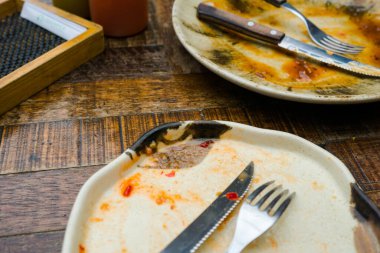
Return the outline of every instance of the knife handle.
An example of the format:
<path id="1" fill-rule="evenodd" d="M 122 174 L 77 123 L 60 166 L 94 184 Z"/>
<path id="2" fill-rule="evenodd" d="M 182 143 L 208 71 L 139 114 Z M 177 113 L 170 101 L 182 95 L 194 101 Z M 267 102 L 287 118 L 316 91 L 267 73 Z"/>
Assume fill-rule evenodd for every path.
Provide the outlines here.
<path id="1" fill-rule="evenodd" d="M 288 1 L 286 0 L 264 0 L 267 2 L 270 4 L 271 4 L 277 7 L 282 7 L 280 6 Z"/>
<path id="2" fill-rule="evenodd" d="M 197 9 L 197 15 L 200 19 L 212 22 L 217 24 L 228 28 L 234 31 L 273 44 L 279 44 L 285 35 L 285 34 L 281 32 L 259 24 L 247 19 L 233 14 L 216 8 L 210 5 L 205 3 L 200 3 Z"/>

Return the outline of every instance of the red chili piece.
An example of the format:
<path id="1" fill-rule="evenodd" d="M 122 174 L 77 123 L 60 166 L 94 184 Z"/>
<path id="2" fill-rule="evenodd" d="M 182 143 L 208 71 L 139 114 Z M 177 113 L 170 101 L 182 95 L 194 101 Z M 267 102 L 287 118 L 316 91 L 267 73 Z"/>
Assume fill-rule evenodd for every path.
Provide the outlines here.
<path id="1" fill-rule="evenodd" d="M 235 192 L 227 192 L 229 193 L 225 193 L 227 194 L 225 195 L 227 199 L 234 201 L 238 200 L 239 199 L 239 195 Z"/>
<path id="2" fill-rule="evenodd" d="M 133 186 L 132 185 L 128 185 L 125 189 L 123 193 L 123 196 L 128 197 L 129 197 L 133 189 Z"/>
<path id="3" fill-rule="evenodd" d="M 199 145 L 200 147 L 205 148 L 209 147 L 209 145 L 214 143 L 214 141 L 212 140 L 208 140 L 204 142 L 203 142 Z"/>
<path id="4" fill-rule="evenodd" d="M 165 174 L 165 176 L 170 177 L 174 177 L 175 175 L 175 171 L 171 171 L 170 173 Z"/>

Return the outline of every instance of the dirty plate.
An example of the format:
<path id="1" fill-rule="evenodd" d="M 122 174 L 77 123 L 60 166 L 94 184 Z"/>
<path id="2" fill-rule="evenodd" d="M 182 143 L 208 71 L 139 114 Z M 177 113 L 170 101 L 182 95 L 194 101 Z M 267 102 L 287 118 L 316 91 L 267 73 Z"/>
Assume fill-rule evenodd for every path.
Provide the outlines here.
<path id="1" fill-rule="evenodd" d="M 379 213 L 357 187 L 352 192 L 350 184 L 355 180 L 342 162 L 321 148 L 299 137 L 287 133 L 256 128 L 236 123 L 219 121 L 173 122 L 156 128 L 141 137 L 134 145 L 112 162 L 100 170 L 89 179 L 82 188 L 74 204 L 67 227 L 63 247 L 63 253 L 82 252 L 159 252 L 195 219 L 233 180 L 249 162 L 253 161 L 255 165 L 255 173 L 252 189 L 265 182 L 275 180 L 286 188 L 298 194 L 287 211 L 276 225 L 247 248 L 246 252 L 282 252 L 286 253 L 301 252 L 337 252 L 380 252 L 379 244 L 370 224 L 379 225 Z M 199 250 L 199 252 L 224 252 L 231 241 L 239 207 L 221 225 Z M 363 210 L 369 222 L 354 212 L 355 203 Z M 351 198 L 356 202 L 351 204 Z"/>
<path id="2" fill-rule="evenodd" d="M 176 0 L 173 7 L 173 25 L 178 38 L 191 55 L 211 71 L 232 82 L 247 89 L 266 95 L 283 99 L 311 103 L 340 104 L 360 103 L 380 100 L 380 79 L 358 75 L 306 59 L 301 58 L 271 46 L 251 40 L 244 39 L 198 20 L 196 16 L 196 8 L 202 0 Z M 294 0 L 290 2 L 326 32 L 348 43 L 365 46 L 365 50 L 360 55 L 348 57 L 361 62 L 380 67 L 380 2 L 371 0 L 356 1 L 350 0 Z M 283 8 L 276 8 L 262 0 L 210 0 L 216 7 L 253 20 L 284 32 L 288 35 L 304 42 L 312 44 L 308 36 L 305 25 L 295 16 Z"/>

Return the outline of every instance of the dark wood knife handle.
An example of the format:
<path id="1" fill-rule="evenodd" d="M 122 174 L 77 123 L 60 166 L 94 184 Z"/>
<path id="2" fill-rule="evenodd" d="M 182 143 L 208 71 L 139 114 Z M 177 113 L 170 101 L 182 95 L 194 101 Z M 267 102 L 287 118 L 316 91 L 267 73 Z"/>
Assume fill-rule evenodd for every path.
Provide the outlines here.
<path id="1" fill-rule="evenodd" d="M 248 19 L 244 18 L 222 10 L 216 8 L 206 3 L 200 3 L 197 9 L 198 18 L 215 23 L 224 27 L 226 27 L 236 32 L 241 33 L 248 36 L 274 44 L 279 44 L 285 35 L 285 34 L 279 31 L 266 27 Z"/>
<path id="2" fill-rule="evenodd" d="M 281 5 L 287 2 L 287 0 L 264 0 L 267 2 L 277 7 L 281 7 Z"/>

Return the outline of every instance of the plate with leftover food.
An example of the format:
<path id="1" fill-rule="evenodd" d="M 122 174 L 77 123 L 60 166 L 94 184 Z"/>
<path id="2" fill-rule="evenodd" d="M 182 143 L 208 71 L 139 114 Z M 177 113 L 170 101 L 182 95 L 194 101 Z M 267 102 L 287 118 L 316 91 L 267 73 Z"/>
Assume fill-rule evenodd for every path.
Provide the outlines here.
<path id="1" fill-rule="evenodd" d="M 248 163 L 253 162 L 255 167 L 253 183 L 250 190 L 268 181 L 274 180 L 285 188 L 297 194 L 286 212 L 276 225 L 246 248 L 244 252 L 337 252 L 379 252 L 379 243 L 373 229 L 379 229 L 378 211 L 362 192 L 349 171 L 341 161 L 323 149 L 300 137 L 283 132 L 261 129 L 237 123 L 222 121 L 189 121 L 171 123 L 160 126 L 146 133 L 134 144 L 116 159 L 93 175 L 84 185 L 78 195 L 72 210 L 66 230 L 62 253 L 81 252 L 159 252 L 205 210 L 237 176 Z M 239 205 L 199 249 L 199 252 L 225 252 L 232 239 Z M 361 210 L 365 210 L 365 219 L 360 214 Z"/>
<path id="2" fill-rule="evenodd" d="M 201 21 L 197 17 L 197 6 L 202 2 L 212 3 L 214 7 L 218 8 L 284 32 L 288 35 L 303 42 L 314 45 L 309 36 L 306 27 L 298 17 L 283 8 L 277 8 L 263 0 L 176 0 L 173 7 L 172 16 L 174 29 L 180 41 L 192 56 L 211 71 L 233 83 L 252 91 L 276 98 L 300 102 L 326 104 L 350 104 L 376 101 L 380 100 L 380 91 L 379 78 L 365 76 L 349 72 L 293 54 L 256 40 L 243 37 L 214 25 Z M 364 46 L 364 50 L 359 55 L 347 55 L 348 58 L 380 68 L 380 1 L 370 0 L 291 0 L 290 3 L 299 10 L 325 32 L 347 43 Z"/>

